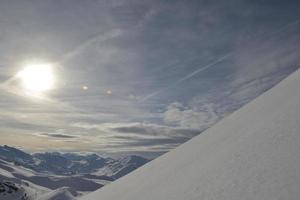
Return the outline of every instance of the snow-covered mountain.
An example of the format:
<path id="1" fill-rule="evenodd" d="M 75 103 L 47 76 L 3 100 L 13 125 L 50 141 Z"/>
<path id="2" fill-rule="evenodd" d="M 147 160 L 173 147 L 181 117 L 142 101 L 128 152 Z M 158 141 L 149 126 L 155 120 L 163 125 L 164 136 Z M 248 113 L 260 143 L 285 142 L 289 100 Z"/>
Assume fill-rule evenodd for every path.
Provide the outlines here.
<path id="1" fill-rule="evenodd" d="M 76 153 L 70 153 L 50 152 L 30 154 L 24 152 L 16 148 L 5 145 L 0 147 L 0 159 L 31 169 L 37 172 L 44 172 L 59 175 L 82 174 L 86 174 L 95 173 L 98 175 L 104 176 L 108 175 L 107 179 L 111 179 L 118 178 L 122 176 L 127 174 L 127 172 L 133 171 L 130 169 L 135 169 L 143 165 L 149 161 L 142 157 L 134 155 L 125 156 L 118 159 L 115 159 L 107 157 L 101 157 L 96 154 L 81 155 Z"/>
<path id="2" fill-rule="evenodd" d="M 130 172 L 149 161 L 145 158 L 137 156 L 126 156 L 119 159 L 108 158 L 101 157 L 96 154 L 82 155 L 74 153 L 60 153 L 56 152 L 50 153 L 44 153 L 28 154 L 16 148 L 4 145 L 0 147 L 0 199 L 3 200 L 17 199 L 32 200 L 71 200 L 78 196 L 82 195 L 100 188 L 104 185 Z"/>
<path id="3" fill-rule="evenodd" d="M 4 146 L 0 146 L 0 159 L 11 162 L 15 162 L 15 164 L 26 165 L 30 166 L 31 165 L 35 162 L 34 161 L 33 157 L 29 154 L 22 151 L 13 147 L 12 147 L 5 145 Z"/>
<path id="4" fill-rule="evenodd" d="M 45 194 L 51 191 L 51 189 L 38 185 L 30 181 L 31 178 L 33 180 L 45 177 L 45 175 L 39 174 L 29 169 L 19 166 L 14 165 L 13 163 L 2 160 L 0 160 L 0 200 L 36 200 L 41 194 Z M 22 179 L 21 177 L 25 178 L 27 179 Z"/>
<path id="5" fill-rule="evenodd" d="M 268 199 L 282 199 L 297 200 L 300 196 L 300 89 L 300 70 L 298 70 L 273 88 L 232 114 L 222 120 L 211 128 L 170 152 L 156 159 L 124 177 L 82 198 L 82 200 L 95 200 L 99 199 L 112 200 L 154 200 L 190 200 L 209 199 L 213 200 Z"/>
<path id="6" fill-rule="evenodd" d="M 16 184 L 12 182 L 6 181 L 1 181 L 0 184 L 0 199 L 14 200 L 15 199 L 25 200 L 27 199 L 27 195 L 25 191 L 22 187 L 20 187 Z"/>

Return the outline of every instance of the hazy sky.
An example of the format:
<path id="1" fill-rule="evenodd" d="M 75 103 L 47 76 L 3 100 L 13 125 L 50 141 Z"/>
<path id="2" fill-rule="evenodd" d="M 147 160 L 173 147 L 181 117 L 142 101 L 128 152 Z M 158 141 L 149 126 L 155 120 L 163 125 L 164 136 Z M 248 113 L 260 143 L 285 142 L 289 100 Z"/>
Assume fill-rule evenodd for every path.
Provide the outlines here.
<path id="1" fill-rule="evenodd" d="M 20 147 L 30 151 L 89 151 L 101 153 L 138 153 L 151 156 L 170 150 L 199 133 L 266 90 L 299 67 L 300 37 L 300 1 L 264 0 L 193 1 L 117 0 L 18 0 L 0 0 L 0 110 L 0 143 Z M 25 95 L 20 87 L 9 81 L 29 62 L 54 63 L 56 83 L 55 88 L 46 92 L 43 99 Z"/>

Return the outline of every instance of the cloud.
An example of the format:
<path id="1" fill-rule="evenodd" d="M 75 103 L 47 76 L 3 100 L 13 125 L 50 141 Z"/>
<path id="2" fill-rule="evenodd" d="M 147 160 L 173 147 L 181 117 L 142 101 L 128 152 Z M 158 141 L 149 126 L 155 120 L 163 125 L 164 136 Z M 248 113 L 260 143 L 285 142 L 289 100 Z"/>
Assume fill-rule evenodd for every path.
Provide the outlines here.
<path id="1" fill-rule="evenodd" d="M 192 78 L 202 72 L 220 63 L 228 58 L 229 58 L 233 55 L 232 54 L 231 52 L 221 56 L 222 57 L 216 59 L 208 64 L 207 64 L 203 66 L 198 67 L 195 71 L 190 72 L 182 77 L 180 79 L 176 80 L 168 86 L 152 93 L 143 98 L 142 101 L 144 101 L 157 95 L 158 95 L 163 92 L 174 87 L 179 84 Z"/>
<path id="2" fill-rule="evenodd" d="M 268 75 L 272 75 L 272 73 L 276 73 L 279 71 L 288 70 L 299 66 L 300 59 L 298 53 L 296 53 L 300 51 L 300 37 L 298 33 L 300 29 L 300 21 L 299 19 L 286 24 L 274 30 L 250 39 L 246 40 L 241 38 L 237 40 L 237 44 L 235 48 L 236 53 L 234 54 L 233 65 L 235 68 L 234 79 L 232 82 L 233 85 L 241 85 L 255 79 L 259 79 Z"/>
<path id="3" fill-rule="evenodd" d="M 0 2 L 0 18 L 8 19 L 1 24 L 2 36 L 2 44 L 0 50 L 0 89 L 7 92 L 1 92 L 0 124 L 3 141 L 10 135 L 11 144 L 15 142 L 11 133 L 35 137 L 38 142 L 26 146 L 31 149 L 35 145 L 45 149 L 55 147 L 51 145 L 41 145 L 40 141 L 45 139 L 58 147 L 68 149 L 105 152 L 158 152 L 167 151 L 184 142 L 211 126 L 223 117 L 251 100 L 275 84 L 294 70 L 299 62 L 299 8 L 296 4 L 253 1 L 213 1 L 205 2 L 195 1 L 185 2 L 181 1 L 167 2 L 131 0 L 126 1 L 78 1 L 76 5 L 65 2 L 59 4 L 49 1 L 14 3 Z M 31 58 L 39 58 L 60 63 L 58 73 L 59 83 L 54 91 L 49 92 L 49 98 L 39 102 L 26 98 L 17 84 L 10 79 L 20 70 L 18 63 Z M 83 91 L 82 85 L 88 86 L 89 90 Z M 38 132 L 43 134 L 33 136 L 32 132 Z"/>
<path id="4" fill-rule="evenodd" d="M 96 43 L 100 43 L 110 39 L 112 39 L 116 37 L 121 36 L 123 31 L 120 29 L 115 29 L 103 34 L 103 33 L 97 35 L 93 37 L 88 39 L 64 55 L 63 56 L 61 61 L 58 62 L 65 62 L 71 59 L 72 59 L 85 51 L 89 50 L 87 49 L 89 48 Z"/>
<path id="5" fill-rule="evenodd" d="M 77 136 L 73 136 L 64 134 L 57 134 L 43 133 L 45 134 L 41 134 L 41 135 L 50 137 L 59 138 L 77 138 Z"/>
<path id="6" fill-rule="evenodd" d="M 54 138 L 67 139 L 73 139 L 78 138 L 78 136 L 72 135 L 61 133 L 59 133 L 60 132 L 62 131 L 58 130 L 58 133 L 41 133 L 36 133 L 36 135 L 46 137 Z"/>
<path id="7" fill-rule="evenodd" d="M 86 129 L 89 131 L 97 131 L 91 136 L 95 142 L 96 140 L 98 144 L 96 148 L 100 148 L 109 152 L 136 151 L 158 151 L 156 152 L 164 151 L 167 149 L 169 150 L 193 137 L 199 134 L 203 131 L 201 130 L 188 128 L 174 127 L 154 124 L 146 123 L 106 123 L 98 124 L 80 123 L 76 123 L 72 126 L 79 128 Z M 103 144 L 100 144 L 102 140 Z"/>
<path id="8" fill-rule="evenodd" d="M 199 106 L 188 107 L 184 107 L 181 103 L 178 102 L 174 102 L 169 105 L 164 113 L 164 121 L 168 124 L 176 125 L 180 127 L 190 128 L 195 129 L 203 130 L 207 128 L 218 121 L 219 117 L 218 116 L 215 112 L 214 109 L 213 104 L 206 104 Z"/>
<path id="9" fill-rule="evenodd" d="M 199 131 L 198 129 L 184 128 L 180 127 L 175 127 L 163 125 L 154 124 L 150 123 L 141 123 L 137 122 L 131 123 L 106 123 L 94 124 L 83 122 L 78 122 L 80 123 L 76 123 L 72 124 L 73 127 L 77 127 L 90 130 L 93 129 L 99 130 L 103 133 L 109 133 L 113 132 L 118 135 L 119 134 L 127 134 L 138 135 L 141 137 L 147 137 L 151 136 L 156 137 L 168 137 L 181 136 L 190 137 L 195 135 L 200 132 Z"/>

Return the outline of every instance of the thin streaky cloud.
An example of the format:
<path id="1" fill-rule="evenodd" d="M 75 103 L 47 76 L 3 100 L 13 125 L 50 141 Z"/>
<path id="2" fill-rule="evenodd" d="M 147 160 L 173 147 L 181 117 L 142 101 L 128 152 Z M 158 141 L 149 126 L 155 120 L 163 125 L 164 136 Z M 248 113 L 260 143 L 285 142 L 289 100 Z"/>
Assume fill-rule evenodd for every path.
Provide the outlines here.
<path id="1" fill-rule="evenodd" d="M 116 37 L 121 35 L 122 34 L 122 30 L 118 29 L 114 30 L 107 32 L 109 33 L 99 34 L 89 39 L 82 43 L 72 50 L 68 52 L 64 55 L 59 63 L 62 63 L 67 61 L 73 58 L 85 50 L 91 45 L 97 42 L 102 42 Z"/>
<path id="2" fill-rule="evenodd" d="M 182 78 L 178 80 L 172 84 L 164 88 L 152 93 L 148 95 L 142 99 L 141 98 L 141 102 L 142 102 L 149 99 L 150 98 L 152 98 L 158 95 L 162 92 L 167 90 L 189 79 L 193 77 L 201 72 L 206 70 L 210 68 L 223 61 L 231 56 L 232 56 L 233 53 L 232 52 L 223 56 L 208 64 L 188 74 Z"/>
<path id="3" fill-rule="evenodd" d="M 300 24 L 300 19 L 298 19 L 294 21 L 290 23 L 289 23 L 286 25 L 285 25 L 278 29 L 273 32 L 271 32 L 270 34 L 266 34 L 270 36 L 270 35 L 274 35 L 279 34 L 289 29 L 289 28 L 293 28 L 298 25 Z"/>
<path id="4" fill-rule="evenodd" d="M 167 2 L 129 0 L 112 2 L 79 1 L 75 4 L 64 2 L 46 1 L 18 3 L 14 1 L 0 1 L 1 34 L 0 61 L 0 92 L 1 144 L 20 146 L 31 151 L 58 151 L 62 150 L 124 153 L 142 151 L 148 155 L 152 155 L 167 151 L 193 137 L 270 88 L 299 67 L 300 60 L 299 55 L 300 5 L 299 1 L 289 2 L 252 1 L 244 0 L 238 2 L 232 1 L 224 3 L 217 1 L 202 2 L 198 1 L 183 2 L 178 0 Z M 13 79 L 25 60 L 29 62 L 48 62 L 54 65 L 57 82 L 53 90 L 43 93 L 37 98 L 24 91 L 20 80 Z"/>
<path id="5" fill-rule="evenodd" d="M 154 97 L 167 90 L 189 79 L 193 77 L 199 73 L 208 69 L 225 60 L 237 52 L 231 52 L 227 54 L 210 63 L 188 74 L 182 78 L 170 85 L 166 87 L 152 93 L 146 96 L 140 100 L 142 102 L 149 99 Z M 256 36 L 256 38 L 258 38 L 264 36 L 264 35 L 267 36 L 277 35 L 283 32 L 300 24 L 300 19 L 296 19 L 298 20 L 293 21 L 270 33 L 263 33 Z M 253 40 L 255 38 L 254 36 Z"/>

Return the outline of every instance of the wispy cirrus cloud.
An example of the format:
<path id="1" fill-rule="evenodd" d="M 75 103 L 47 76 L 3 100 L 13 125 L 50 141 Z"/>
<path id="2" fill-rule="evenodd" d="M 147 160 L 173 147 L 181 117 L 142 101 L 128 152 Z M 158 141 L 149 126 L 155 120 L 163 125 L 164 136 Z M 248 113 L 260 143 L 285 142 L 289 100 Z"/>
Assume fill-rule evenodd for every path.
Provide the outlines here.
<path id="1" fill-rule="evenodd" d="M 299 53 L 300 6 L 298 1 L 244 1 L 230 0 L 225 2 L 215 1 L 204 2 L 200 1 L 185 2 L 177 0 L 171 2 L 130 0 L 94 1 L 67 0 L 59 3 L 52 1 L 0 1 L 1 36 L 0 59 L 0 84 L 10 80 L 22 68 L 21 64 L 24 60 L 39 59 L 58 64 L 57 77 L 59 81 L 55 89 L 45 95 L 44 102 L 24 97 L 18 86 L 10 83 L 0 95 L 1 142 L 13 145 L 17 136 L 27 138 L 23 146 L 29 149 L 49 150 L 54 149 L 101 152 L 165 152 L 190 139 L 271 87 L 299 67 Z M 45 136 L 49 145 L 41 145 Z"/>
<path id="2" fill-rule="evenodd" d="M 82 123 L 74 123 L 73 126 L 78 128 L 95 131 L 95 133 L 90 136 L 104 151 L 105 148 L 108 152 L 112 151 L 121 153 L 122 151 L 131 152 L 129 151 L 140 152 L 145 152 L 149 151 L 159 153 L 163 151 L 169 150 L 175 146 L 186 141 L 196 135 L 200 134 L 202 130 L 186 128 L 178 127 L 174 127 L 154 124 L 144 123 L 112 123 L 94 124 Z M 157 148 L 158 146 L 165 147 L 161 149 Z"/>

